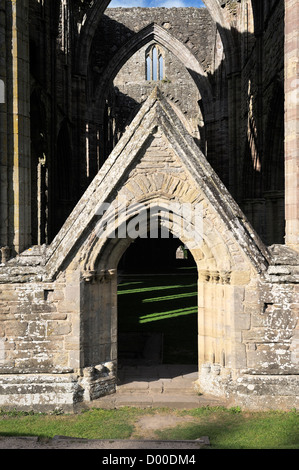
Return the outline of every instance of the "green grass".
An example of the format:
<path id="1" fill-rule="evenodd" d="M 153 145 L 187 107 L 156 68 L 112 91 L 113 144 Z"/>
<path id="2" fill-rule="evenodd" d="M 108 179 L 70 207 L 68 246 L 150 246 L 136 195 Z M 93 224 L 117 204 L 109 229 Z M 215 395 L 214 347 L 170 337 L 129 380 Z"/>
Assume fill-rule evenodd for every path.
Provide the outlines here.
<path id="1" fill-rule="evenodd" d="M 203 409 L 193 410 L 190 414 L 197 418 L 198 422 L 191 425 L 178 427 L 171 430 L 157 432 L 159 439 L 175 439 L 191 440 L 196 439 L 201 436 L 209 436 L 213 449 L 299 449 L 299 413 L 295 411 L 291 412 L 282 412 L 278 411 L 264 412 L 244 412 L 234 409 L 208 408 L 207 410 Z"/>
<path id="2" fill-rule="evenodd" d="M 80 438 L 93 439 L 126 439 L 130 437 L 134 429 L 133 423 L 135 418 L 141 413 L 137 410 L 133 409 L 109 410 L 96 409 L 78 414 L 74 414 L 48 415 L 39 413 L 26 415 L 26 413 L 5 413 L 3 410 L 0 415 L 0 436 L 37 436 L 41 438 L 52 438 L 57 435 Z"/>
<path id="3" fill-rule="evenodd" d="M 41 438 L 52 438 L 56 435 L 62 435 L 71 437 L 95 439 L 131 439 L 134 433 L 137 420 L 145 415 L 162 414 L 192 417 L 192 422 L 161 431 L 157 428 L 154 438 L 162 440 L 193 440 L 203 436 L 208 436 L 211 443 L 210 449 L 299 449 L 299 412 L 294 410 L 290 412 L 248 412 L 242 411 L 237 408 L 227 409 L 220 407 L 204 407 L 196 409 L 183 411 L 170 409 L 161 409 L 145 410 L 134 408 L 124 408 L 113 410 L 95 409 L 73 415 L 53 415 L 0 412 L 0 436 L 37 436 Z"/>

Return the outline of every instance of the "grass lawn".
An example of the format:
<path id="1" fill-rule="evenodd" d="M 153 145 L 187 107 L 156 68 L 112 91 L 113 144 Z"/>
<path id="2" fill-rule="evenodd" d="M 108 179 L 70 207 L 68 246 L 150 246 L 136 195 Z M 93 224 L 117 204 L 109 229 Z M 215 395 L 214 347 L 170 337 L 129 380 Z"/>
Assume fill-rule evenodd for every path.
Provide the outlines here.
<path id="1" fill-rule="evenodd" d="M 198 422 L 187 426 L 182 429 L 177 428 L 166 432 L 168 439 L 195 439 L 199 436 L 209 436 L 211 442 L 212 448 L 217 449 L 299 449 L 299 413 L 295 411 L 286 413 L 282 412 L 242 412 L 237 409 L 207 409 L 203 408 L 194 410 L 190 414 L 195 417 Z M 166 438 L 165 432 L 157 432 L 160 439 Z"/>
<path id="2" fill-rule="evenodd" d="M 243 412 L 238 409 L 232 409 L 204 407 L 192 410 L 184 411 L 169 409 L 161 409 L 145 410 L 134 408 L 124 408 L 113 410 L 94 409 L 74 415 L 51 415 L 0 412 L 0 436 L 38 436 L 42 438 L 51 438 L 57 435 L 82 438 L 97 439 L 131 439 L 146 438 L 139 429 L 139 435 L 135 433 L 138 420 L 147 416 L 160 415 L 164 414 L 183 417 L 188 417 L 188 421 L 175 427 L 161 430 L 157 428 L 151 438 L 163 440 L 193 440 L 203 436 L 209 436 L 211 444 L 210 449 L 299 449 L 299 411 L 283 412 Z"/>

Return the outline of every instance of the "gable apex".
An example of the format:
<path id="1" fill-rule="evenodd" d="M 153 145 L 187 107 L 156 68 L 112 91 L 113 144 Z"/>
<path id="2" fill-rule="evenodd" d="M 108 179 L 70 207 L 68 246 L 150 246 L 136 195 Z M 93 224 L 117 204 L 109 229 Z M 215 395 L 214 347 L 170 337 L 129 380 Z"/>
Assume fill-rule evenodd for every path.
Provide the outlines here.
<path id="1" fill-rule="evenodd" d="M 159 87 L 155 87 L 98 173 L 64 225 L 48 249 L 48 259 L 47 264 L 51 273 L 55 273 L 74 247 L 84 235 L 88 227 L 92 227 L 98 208 L 105 202 L 110 202 L 126 180 L 126 176 L 134 166 L 151 142 L 155 133 L 159 130 L 167 140 L 169 147 L 175 154 L 192 178 L 199 191 L 217 216 L 231 232 L 237 242 L 256 270 L 262 271 L 267 268 L 269 256 L 268 251 L 250 225 L 238 206 L 212 168 L 168 101 L 161 92 Z"/>

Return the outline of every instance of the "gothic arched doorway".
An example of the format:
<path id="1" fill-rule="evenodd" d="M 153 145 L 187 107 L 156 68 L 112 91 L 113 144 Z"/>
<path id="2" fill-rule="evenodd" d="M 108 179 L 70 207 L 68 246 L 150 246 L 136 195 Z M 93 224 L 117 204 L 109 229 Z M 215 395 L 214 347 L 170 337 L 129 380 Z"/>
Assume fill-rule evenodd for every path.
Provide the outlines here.
<path id="1" fill-rule="evenodd" d="M 247 297 L 256 302 L 258 297 L 257 281 L 259 273 L 266 269 L 269 254 L 236 204 L 184 127 L 168 102 L 157 89 L 151 95 L 127 130 L 126 134 L 117 145 L 60 232 L 50 247 L 48 270 L 53 277 L 69 259 L 65 277 L 69 294 L 80 291 L 74 309 L 79 328 L 73 330 L 71 339 L 74 345 L 69 364 L 84 372 L 82 383 L 92 399 L 113 392 L 117 383 L 118 341 L 117 291 L 118 287 L 117 272 L 120 260 L 133 241 L 137 230 L 142 240 L 149 230 L 149 222 L 153 220 L 169 230 L 188 247 L 196 263 L 198 271 L 198 328 L 195 333 L 198 337 L 198 369 L 207 372 L 203 385 L 207 391 L 215 375 L 209 375 L 212 366 L 217 366 L 216 373 L 229 378 L 232 371 L 238 371 L 246 366 L 246 346 L 242 339 L 250 318 L 245 301 Z"/>

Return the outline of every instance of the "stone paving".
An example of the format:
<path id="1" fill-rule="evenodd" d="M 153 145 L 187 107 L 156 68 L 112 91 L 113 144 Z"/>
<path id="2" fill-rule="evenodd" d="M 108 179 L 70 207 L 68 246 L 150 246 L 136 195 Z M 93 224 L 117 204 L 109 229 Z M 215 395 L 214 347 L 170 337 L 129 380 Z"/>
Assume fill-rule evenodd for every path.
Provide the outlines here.
<path id="1" fill-rule="evenodd" d="M 138 366 L 125 366 L 119 370 L 118 377 L 119 381 L 116 393 L 112 395 L 95 400 L 91 404 L 92 407 L 110 408 L 116 408 L 124 406 L 151 407 L 160 407 L 183 408 L 189 409 L 208 405 L 212 406 L 225 405 L 224 401 L 217 398 L 199 394 L 195 387 L 195 383 L 198 377 L 197 367 L 192 365 L 169 365 L 147 366 L 142 365 Z"/>

